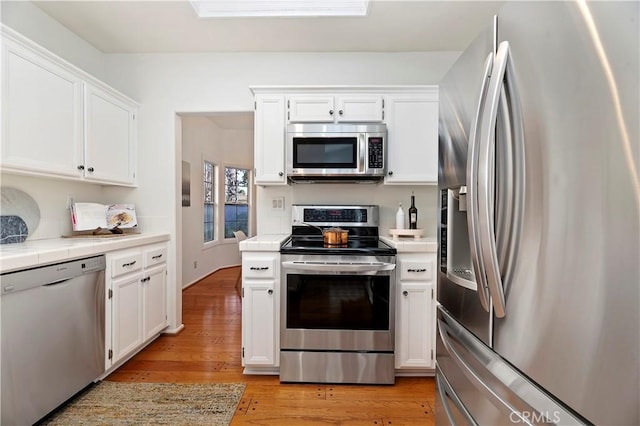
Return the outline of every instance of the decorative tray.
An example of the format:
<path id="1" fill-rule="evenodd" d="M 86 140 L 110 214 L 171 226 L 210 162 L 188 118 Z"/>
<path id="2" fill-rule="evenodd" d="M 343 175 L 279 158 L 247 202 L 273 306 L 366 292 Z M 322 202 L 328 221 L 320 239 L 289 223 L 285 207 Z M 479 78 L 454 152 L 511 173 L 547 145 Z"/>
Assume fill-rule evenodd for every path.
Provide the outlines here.
<path id="1" fill-rule="evenodd" d="M 399 239 L 401 237 L 413 237 L 417 239 L 422 237 L 424 233 L 424 229 L 389 229 L 389 232 L 391 236 L 395 239 Z"/>

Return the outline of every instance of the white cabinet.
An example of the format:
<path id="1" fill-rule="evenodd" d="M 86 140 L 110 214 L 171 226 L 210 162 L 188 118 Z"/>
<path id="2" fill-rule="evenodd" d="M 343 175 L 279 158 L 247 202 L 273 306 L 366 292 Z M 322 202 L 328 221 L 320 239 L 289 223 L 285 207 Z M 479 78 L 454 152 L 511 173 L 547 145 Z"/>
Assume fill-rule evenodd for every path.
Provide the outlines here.
<path id="1" fill-rule="evenodd" d="M 396 322 L 396 347 L 395 352 L 397 369 L 430 369 L 434 367 L 435 357 L 435 268 L 435 255 L 424 253 L 411 253 L 398 255 L 397 278 L 398 282 Z"/>
<path id="2" fill-rule="evenodd" d="M 280 264 L 279 253 L 263 252 L 242 252 L 242 259 L 242 363 L 245 367 L 245 372 L 256 372 L 268 370 L 279 366 L 279 298 Z"/>
<path id="3" fill-rule="evenodd" d="M 134 102 L 65 61 L 3 26 L 2 31 L 2 101 L 5 106 L 2 110 L 2 148 L 0 156 L 0 164 L 5 172 L 90 181 L 98 183 L 130 186 L 135 184 L 135 171 L 136 129 L 134 120 L 136 107 Z"/>
<path id="4" fill-rule="evenodd" d="M 77 177 L 82 174 L 77 168 L 83 161 L 83 110 L 82 106 L 83 84 L 81 78 L 64 67 L 49 60 L 36 52 L 27 49 L 10 39 L 3 38 L 2 51 L 2 148 L 0 159 L 4 171 L 21 170 L 37 173 L 48 173 L 69 177 Z"/>
<path id="5" fill-rule="evenodd" d="M 86 140 L 84 162 L 84 175 L 87 180 L 127 184 L 133 184 L 135 180 L 136 141 L 135 108 L 124 98 L 117 93 L 89 84 L 85 84 L 85 124 Z"/>
<path id="6" fill-rule="evenodd" d="M 287 98 L 288 121 L 293 123 L 298 122 L 325 122 L 329 123 L 338 122 L 381 122 L 383 119 L 383 99 L 381 95 L 344 95 L 338 96 L 314 94 L 312 95 L 292 95 Z"/>
<path id="7" fill-rule="evenodd" d="M 284 95 L 270 94 L 256 94 L 255 99 L 255 113 L 254 122 L 255 126 L 254 149 L 254 180 L 257 185 L 287 185 L 287 180 L 285 170 L 285 157 L 286 153 L 285 144 L 285 106 Z"/>
<path id="8" fill-rule="evenodd" d="M 438 98 L 437 89 L 433 89 L 432 93 L 426 93 L 387 95 L 385 104 L 387 131 L 387 175 L 384 180 L 384 184 L 437 184 L 438 176 Z"/>
<path id="9" fill-rule="evenodd" d="M 167 326 L 166 268 L 167 246 L 164 242 L 115 252 L 107 253 L 106 286 L 107 292 L 106 315 L 106 368 L 108 369 L 120 361 L 141 349 L 160 333 Z"/>

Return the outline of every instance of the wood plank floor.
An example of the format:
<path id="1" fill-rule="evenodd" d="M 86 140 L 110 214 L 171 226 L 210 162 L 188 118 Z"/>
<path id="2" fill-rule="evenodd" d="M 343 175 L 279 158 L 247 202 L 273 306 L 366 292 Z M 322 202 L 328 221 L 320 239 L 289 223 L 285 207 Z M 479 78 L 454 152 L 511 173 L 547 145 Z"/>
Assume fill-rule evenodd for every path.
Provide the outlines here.
<path id="1" fill-rule="evenodd" d="M 240 268 L 229 268 L 216 272 L 183 291 L 183 321 L 185 328 L 178 336 L 162 336 L 105 379 L 113 381 L 190 383 L 207 382 L 242 382 L 248 384 L 231 425 L 357 425 L 434 425 L 433 409 L 435 398 L 435 386 L 432 378 L 398 378 L 393 386 L 303 384 L 280 384 L 277 376 L 251 376 L 242 374 L 241 357 L 241 300 L 234 286 Z"/>

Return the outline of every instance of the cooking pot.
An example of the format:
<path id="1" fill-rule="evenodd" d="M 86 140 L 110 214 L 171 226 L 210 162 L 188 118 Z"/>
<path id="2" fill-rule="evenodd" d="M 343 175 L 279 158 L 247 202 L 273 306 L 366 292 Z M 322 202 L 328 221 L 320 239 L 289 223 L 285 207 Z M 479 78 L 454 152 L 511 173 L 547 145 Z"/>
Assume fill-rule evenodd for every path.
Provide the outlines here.
<path id="1" fill-rule="evenodd" d="M 295 220 L 294 223 L 297 223 L 314 228 L 318 230 L 322 233 L 323 237 L 324 245 L 335 246 L 346 245 L 348 241 L 348 230 L 345 230 L 338 227 L 326 228 L 324 229 L 314 225 L 301 221 Z"/>
<path id="2" fill-rule="evenodd" d="M 337 227 L 332 228 L 323 229 L 323 236 L 324 244 L 332 246 L 341 245 L 346 245 L 348 240 L 348 231 Z"/>

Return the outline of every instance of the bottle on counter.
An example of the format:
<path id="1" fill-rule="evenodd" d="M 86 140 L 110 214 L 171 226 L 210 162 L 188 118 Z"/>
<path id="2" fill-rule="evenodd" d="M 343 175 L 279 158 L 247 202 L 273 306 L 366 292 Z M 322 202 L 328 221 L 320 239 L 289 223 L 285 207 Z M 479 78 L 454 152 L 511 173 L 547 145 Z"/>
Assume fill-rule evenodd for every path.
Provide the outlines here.
<path id="1" fill-rule="evenodd" d="M 415 197 L 412 191 L 411 200 L 411 205 L 409 209 L 408 208 L 409 220 L 409 229 L 417 229 L 417 209 L 415 206 Z"/>
<path id="2" fill-rule="evenodd" d="M 402 204 L 400 203 L 399 202 L 399 207 L 397 212 L 396 215 L 396 229 L 405 229 L 404 222 L 404 212 L 402 208 Z"/>

